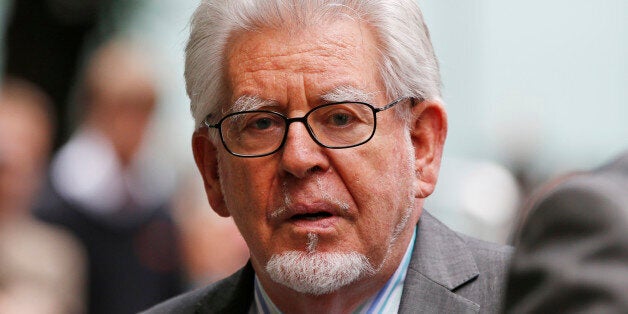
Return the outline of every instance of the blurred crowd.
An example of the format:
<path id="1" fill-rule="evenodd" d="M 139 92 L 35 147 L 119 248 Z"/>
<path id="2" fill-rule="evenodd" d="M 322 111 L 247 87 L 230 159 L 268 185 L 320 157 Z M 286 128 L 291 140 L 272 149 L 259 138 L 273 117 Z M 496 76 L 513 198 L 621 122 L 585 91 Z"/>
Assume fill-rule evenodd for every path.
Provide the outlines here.
<path id="1" fill-rule="evenodd" d="M 131 42 L 121 39 L 111 39 L 98 48 L 89 57 L 79 83 L 80 121 L 67 141 L 51 155 L 56 122 L 50 97 L 40 88 L 25 78 L 7 75 L 3 78 L 0 99 L 0 313 L 133 313 L 199 284 L 205 284 L 225 276 L 244 264 L 249 251 L 230 220 L 218 220 L 207 207 L 199 180 L 181 176 L 179 191 L 165 191 L 157 186 L 164 171 L 152 163 L 144 141 L 155 107 L 157 95 L 151 66 L 146 57 Z"/>
<path id="2" fill-rule="evenodd" d="M 224 278 L 246 263 L 249 252 L 231 219 L 218 217 L 208 206 L 200 177 L 192 168 L 170 175 L 173 170 L 156 161 L 161 153 L 147 144 L 159 97 L 152 55 L 131 40 L 117 36 L 113 30 L 96 29 L 98 18 L 107 13 L 113 1 L 15 1 L 7 19 L 4 72 L 0 80 L 0 313 L 134 313 L 186 290 Z M 435 194 L 426 202 L 426 207 L 438 209 L 431 212 L 459 231 L 494 242 L 509 243 L 520 220 L 524 201 L 539 183 L 528 181 L 524 171 L 513 171 L 495 162 L 445 156 L 440 182 Z"/>
<path id="3" fill-rule="evenodd" d="M 231 220 L 216 220 L 203 200 L 199 181 L 182 177 L 179 192 L 164 191 L 155 185 L 166 178 L 159 176 L 163 169 L 153 166 L 144 144 L 149 124 L 154 113 L 157 95 L 151 65 L 132 43 L 121 39 L 112 39 L 101 46 L 89 57 L 79 83 L 80 120 L 70 138 L 51 155 L 56 122 L 50 97 L 40 88 L 25 78 L 7 75 L 3 78 L 0 99 L 0 313 L 133 313 L 199 284 L 204 284 L 223 277 L 244 264 L 248 256 L 247 249 Z"/>
<path id="4" fill-rule="evenodd" d="M 201 179 L 187 172 L 173 176 L 172 170 L 157 162 L 160 154 L 148 141 L 159 98 L 155 60 L 134 41 L 112 32 L 95 32 L 97 21 L 106 15 L 112 1 L 14 1 L 6 26 L 5 64 L 0 87 L 0 313 L 135 313 L 185 290 L 223 278 L 243 265 L 248 258 L 248 249 L 232 221 L 216 217 L 205 202 Z"/>

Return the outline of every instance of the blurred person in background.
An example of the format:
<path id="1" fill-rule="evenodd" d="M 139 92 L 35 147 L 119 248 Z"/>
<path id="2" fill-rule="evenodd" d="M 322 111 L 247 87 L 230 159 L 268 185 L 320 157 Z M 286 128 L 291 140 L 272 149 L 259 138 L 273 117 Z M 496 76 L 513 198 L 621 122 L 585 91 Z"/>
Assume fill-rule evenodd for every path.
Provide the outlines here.
<path id="1" fill-rule="evenodd" d="M 60 229 L 39 222 L 32 217 L 30 211 L 44 177 L 50 151 L 53 131 L 49 109 L 50 104 L 47 95 L 26 81 L 6 77 L 0 88 L 0 313 L 82 313 L 84 309 L 83 297 L 85 262 L 81 246 L 70 234 Z"/>
<path id="2" fill-rule="evenodd" d="M 112 22 L 114 18 L 112 10 L 116 1 L 108 0 L 4 0 L 8 8 L 5 43 L 6 58 L 4 71 L 6 75 L 27 80 L 42 89 L 52 100 L 52 109 L 55 113 L 57 131 L 53 140 L 55 150 L 66 141 L 74 127 L 68 113 L 71 109 L 73 86 L 82 62 L 82 57 L 91 46 L 101 41 L 109 33 L 113 32 Z"/>
<path id="3" fill-rule="evenodd" d="M 517 246 L 509 276 L 504 309 L 509 313 L 628 313 L 628 150 L 616 160 L 593 171 L 573 174 L 545 186 L 533 202 L 526 214 L 516 240 Z"/>
<path id="4" fill-rule="evenodd" d="M 246 264 L 249 257 L 249 251 L 247 246 L 232 219 L 226 219 L 221 217 L 210 208 L 205 195 L 202 183 L 196 176 L 187 175 L 174 198 L 175 218 L 181 234 L 181 246 L 185 271 L 189 285 L 193 288 L 204 286 L 224 278 L 233 273 Z"/>
<path id="5" fill-rule="evenodd" d="M 89 260 L 88 277 L 88 313 L 132 313 L 175 294 L 181 290 L 180 266 L 176 229 L 169 213 L 168 196 L 158 193 L 159 169 L 151 168 L 149 162 L 140 153 L 151 118 L 155 110 L 156 98 L 152 69 L 147 60 L 147 52 L 124 40 L 112 40 L 97 50 L 87 64 L 81 86 L 80 102 L 84 111 L 83 120 L 69 142 L 62 147 L 51 163 L 49 183 L 36 210 L 37 216 L 45 221 L 65 227 L 78 237 L 86 248 Z"/>

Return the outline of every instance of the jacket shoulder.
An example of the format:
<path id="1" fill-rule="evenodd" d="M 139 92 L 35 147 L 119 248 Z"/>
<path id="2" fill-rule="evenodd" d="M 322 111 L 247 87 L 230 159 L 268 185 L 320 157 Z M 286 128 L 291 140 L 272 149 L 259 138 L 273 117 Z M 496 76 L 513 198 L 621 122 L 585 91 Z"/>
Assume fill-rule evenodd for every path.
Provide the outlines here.
<path id="1" fill-rule="evenodd" d="M 179 314 L 190 313 L 194 313 L 198 305 L 205 296 L 210 294 L 216 289 L 216 284 L 214 284 L 185 293 L 175 297 L 156 305 L 149 309 L 140 313 L 145 314 L 156 314 L 175 313 Z"/>
<path id="2" fill-rule="evenodd" d="M 417 237 L 412 259 L 409 266 L 402 296 L 400 313 L 432 312 L 455 313 L 474 313 L 478 312 L 487 313 L 498 313 L 505 283 L 506 275 L 512 252 L 512 248 L 502 245 L 489 243 L 457 233 L 450 229 L 428 213 L 424 211 L 420 219 Z"/>
<path id="3" fill-rule="evenodd" d="M 475 261 L 479 271 L 479 275 L 475 284 L 480 286 L 480 291 L 484 291 L 495 296 L 496 294 L 500 299 L 503 294 L 503 290 L 506 285 L 506 280 L 514 251 L 514 248 L 510 246 L 488 242 L 461 234 L 459 234 L 460 238 L 466 243 Z"/>
<path id="4" fill-rule="evenodd" d="M 199 313 L 247 313 L 253 299 L 253 286 L 254 272 L 252 267 L 249 262 L 247 265 L 229 277 L 208 286 L 191 291 L 173 298 L 157 305 L 142 313 L 149 314 L 176 313 L 176 314 Z"/>
<path id="5" fill-rule="evenodd" d="M 493 268 L 496 266 L 507 266 L 510 260 L 514 250 L 512 246 L 494 243 L 485 241 L 462 234 L 457 235 L 466 243 L 474 257 L 479 267 L 486 266 Z"/>

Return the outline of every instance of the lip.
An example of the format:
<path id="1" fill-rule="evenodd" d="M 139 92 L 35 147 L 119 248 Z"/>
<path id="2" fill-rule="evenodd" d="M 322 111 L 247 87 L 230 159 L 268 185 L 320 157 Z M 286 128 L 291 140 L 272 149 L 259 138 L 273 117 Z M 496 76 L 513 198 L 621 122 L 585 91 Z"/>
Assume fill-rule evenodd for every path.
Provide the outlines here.
<path id="1" fill-rule="evenodd" d="M 300 229 L 305 229 L 313 231 L 333 228 L 346 213 L 336 205 L 325 202 L 314 202 L 316 203 L 304 204 L 300 203 L 296 204 L 292 204 L 279 213 L 274 219 L 281 224 L 288 224 Z"/>
<path id="2" fill-rule="evenodd" d="M 323 230 L 333 228 L 337 223 L 340 218 L 337 216 L 330 216 L 328 217 L 318 218 L 314 220 L 302 219 L 289 219 L 289 223 L 300 229 L 305 229 L 310 231 Z"/>

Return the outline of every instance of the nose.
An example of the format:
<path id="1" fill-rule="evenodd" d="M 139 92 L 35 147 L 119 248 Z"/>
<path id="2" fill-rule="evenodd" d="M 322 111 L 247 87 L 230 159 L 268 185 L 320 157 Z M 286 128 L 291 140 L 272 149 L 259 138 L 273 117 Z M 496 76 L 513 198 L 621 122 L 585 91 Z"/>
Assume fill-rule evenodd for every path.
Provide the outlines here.
<path id="1" fill-rule="evenodd" d="M 281 152 L 281 159 L 282 169 L 287 172 L 298 178 L 303 178 L 315 172 L 325 172 L 329 167 L 329 160 L 325 153 L 325 149 L 317 144 L 312 138 L 308 132 L 304 123 L 294 121 L 297 123 L 290 123 L 286 132 L 286 140 Z"/>

